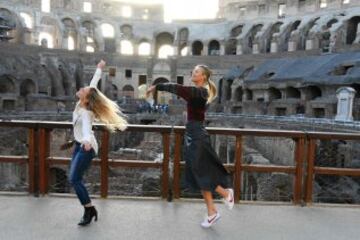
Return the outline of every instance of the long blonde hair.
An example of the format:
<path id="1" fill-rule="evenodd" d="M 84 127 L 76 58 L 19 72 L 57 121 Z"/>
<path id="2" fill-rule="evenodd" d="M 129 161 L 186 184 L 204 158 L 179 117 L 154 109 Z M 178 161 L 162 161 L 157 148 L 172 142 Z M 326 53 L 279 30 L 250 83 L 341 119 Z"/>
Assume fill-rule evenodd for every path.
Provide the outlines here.
<path id="1" fill-rule="evenodd" d="M 105 125 L 110 131 L 121 130 L 121 131 L 125 130 L 127 126 L 127 122 L 125 118 L 118 105 L 113 101 L 108 98 L 96 88 L 90 87 L 89 93 L 87 97 L 88 101 L 87 105 L 87 109 L 94 113 L 96 119 L 105 124 Z"/>
<path id="2" fill-rule="evenodd" d="M 195 66 L 201 68 L 203 73 L 206 77 L 206 82 L 207 82 L 209 87 L 208 90 L 209 98 L 208 96 L 207 104 L 210 104 L 217 96 L 217 88 L 215 84 L 210 78 L 212 72 L 208 66 L 202 64 Z"/>

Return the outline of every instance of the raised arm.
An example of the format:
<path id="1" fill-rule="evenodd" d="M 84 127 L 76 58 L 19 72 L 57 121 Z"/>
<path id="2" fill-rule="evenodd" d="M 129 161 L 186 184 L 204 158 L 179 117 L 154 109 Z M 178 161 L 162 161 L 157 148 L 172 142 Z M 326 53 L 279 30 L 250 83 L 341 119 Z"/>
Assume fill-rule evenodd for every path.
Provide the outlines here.
<path id="1" fill-rule="evenodd" d="M 93 76 L 93 78 L 92 78 L 89 86 L 92 87 L 97 88 L 98 83 L 101 78 L 102 74 L 102 71 L 106 64 L 106 62 L 102 60 L 97 64 L 97 68 Z"/>
<path id="2" fill-rule="evenodd" d="M 179 84 L 171 83 L 165 83 L 161 84 L 157 84 L 155 88 L 159 91 L 164 91 L 169 92 L 175 94 L 184 99 L 188 101 L 193 98 L 202 98 L 207 99 L 208 95 L 207 90 L 204 88 L 199 88 L 191 86 L 184 86 Z"/>

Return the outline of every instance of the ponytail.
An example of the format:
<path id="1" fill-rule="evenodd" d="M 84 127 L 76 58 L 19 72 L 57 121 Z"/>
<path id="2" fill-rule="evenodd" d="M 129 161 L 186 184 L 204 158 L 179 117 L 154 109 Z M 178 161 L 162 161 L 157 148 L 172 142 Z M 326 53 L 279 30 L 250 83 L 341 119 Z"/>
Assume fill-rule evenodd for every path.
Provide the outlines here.
<path id="1" fill-rule="evenodd" d="M 217 96 L 217 89 L 215 84 L 212 80 L 208 79 L 208 83 L 209 87 L 208 91 L 209 97 L 208 96 L 207 104 L 210 104 Z"/>

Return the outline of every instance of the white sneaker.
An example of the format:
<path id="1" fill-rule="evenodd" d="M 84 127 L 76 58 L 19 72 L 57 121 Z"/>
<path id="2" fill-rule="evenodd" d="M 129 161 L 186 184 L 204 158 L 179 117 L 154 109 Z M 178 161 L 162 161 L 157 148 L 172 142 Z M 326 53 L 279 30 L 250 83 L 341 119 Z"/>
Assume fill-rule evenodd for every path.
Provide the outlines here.
<path id="1" fill-rule="evenodd" d="M 204 220 L 201 224 L 202 227 L 204 228 L 208 228 L 215 224 L 220 218 L 221 217 L 219 213 L 218 212 L 210 216 L 206 216 Z"/>
<path id="2" fill-rule="evenodd" d="M 233 189 L 229 189 L 231 188 L 227 189 L 228 193 L 229 193 L 227 198 L 223 198 L 223 201 L 229 210 L 231 210 L 234 206 L 234 193 Z"/>

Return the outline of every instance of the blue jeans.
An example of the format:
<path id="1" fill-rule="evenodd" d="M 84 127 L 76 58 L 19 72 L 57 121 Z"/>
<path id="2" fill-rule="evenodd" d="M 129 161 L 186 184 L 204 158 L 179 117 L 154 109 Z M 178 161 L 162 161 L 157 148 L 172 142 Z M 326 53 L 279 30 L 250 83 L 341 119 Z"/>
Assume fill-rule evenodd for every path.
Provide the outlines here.
<path id="1" fill-rule="evenodd" d="M 82 181 L 83 176 L 86 170 L 90 167 L 91 161 L 94 158 L 95 154 L 93 149 L 86 151 L 83 148 L 80 144 L 81 143 L 76 142 L 71 162 L 70 170 L 69 179 L 70 184 L 72 185 L 82 205 L 85 205 L 91 202 L 88 192 L 85 187 Z"/>

